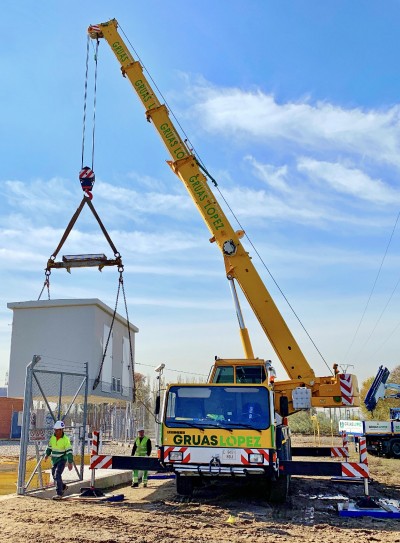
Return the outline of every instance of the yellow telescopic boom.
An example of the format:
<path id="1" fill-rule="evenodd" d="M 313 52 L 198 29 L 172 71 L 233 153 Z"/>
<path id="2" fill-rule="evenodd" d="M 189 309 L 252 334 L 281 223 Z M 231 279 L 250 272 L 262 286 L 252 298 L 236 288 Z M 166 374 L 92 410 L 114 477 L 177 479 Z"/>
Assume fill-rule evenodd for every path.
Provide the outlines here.
<path id="1" fill-rule="evenodd" d="M 330 384 L 330 396 L 333 388 L 340 397 L 340 388 L 336 375 L 325 378 L 316 378 L 315 374 L 302 352 L 254 266 L 250 257 L 240 242 L 243 232 L 235 232 L 217 201 L 192 152 L 181 138 L 171 120 L 166 106 L 160 102 L 144 74 L 140 62 L 134 59 L 118 31 L 118 22 L 114 19 L 107 22 L 90 26 L 88 32 L 92 39 L 103 38 L 107 41 L 121 66 L 122 75 L 128 78 L 144 107 L 147 120 L 153 123 L 170 155 L 168 163 L 173 171 L 182 181 L 198 209 L 212 235 L 210 242 L 216 242 L 223 254 L 227 277 L 237 281 L 290 379 L 296 381 L 295 387 L 301 384 L 312 388 L 314 393 L 318 394 L 319 383 L 320 379 L 326 384 Z M 253 357 L 251 347 L 245 331 L 242 337 L 246 357 Z M 290 387 L 289 382 L 285 382 L 285 390 Z M 358 388 L 354 377 L 354 389 Z"/>

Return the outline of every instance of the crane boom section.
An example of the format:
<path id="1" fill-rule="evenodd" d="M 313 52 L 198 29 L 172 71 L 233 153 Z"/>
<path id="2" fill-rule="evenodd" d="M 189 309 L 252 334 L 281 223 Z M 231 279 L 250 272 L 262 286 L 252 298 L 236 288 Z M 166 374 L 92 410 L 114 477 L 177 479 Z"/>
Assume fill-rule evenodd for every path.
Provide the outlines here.
<path id="1" fill-rule="evenodd" d="M 129 79 L 145 109 L 147 119 L 153 123 L 172 159 L 168 163 L 176 175 L 181 179 L 199 211 L 212 235 L 211 241 L 215 241 L 223 253 L 227 275 L 236 279 L 289 377 L 310 382 L 315 381 L 315 374 L 303 354 L 253 264 L 249 255 L 241 244 L 238 233 L 235 232 L 217 201 L 195 158 L 172 123 L 166 106 L 160 102 L 144 74 L 140 62 L 134 59 L 118 31 L 118 22 L 114 19 L 108 22 L 89 27 L 89 33 L 92 38 L 104 38 L 110 46 L 121 66 L 122 74 Z"/>

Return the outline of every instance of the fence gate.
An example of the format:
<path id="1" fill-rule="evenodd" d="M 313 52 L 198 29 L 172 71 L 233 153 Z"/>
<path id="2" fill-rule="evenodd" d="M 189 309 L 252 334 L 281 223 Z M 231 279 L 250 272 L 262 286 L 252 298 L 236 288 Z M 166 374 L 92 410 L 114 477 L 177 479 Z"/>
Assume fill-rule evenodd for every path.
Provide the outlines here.
<path id="1" fill-rule="evenodd" d="M 22 495 L 34 490 L 43 489 L 51 485 L 50 463 L 44 467 L 42 463 L 48 442 L 53 432 L 53 425 L 56 420 L 63 420 L 65 424 L 65 432 L 70 437 L 74 455 L 74 468 L 76 475 L 75 482 L 83 479 L 85 445 L 87 429 L 88 364 L 70 364 L 76 366 L 76 370 L 64 371 L 64 367 L 59 370 L 50 369 L 41 361 L 41 356 L 35 355 L 27 367 L 26 374 L 24 402 L 19 464 L 17 494 Z"/>

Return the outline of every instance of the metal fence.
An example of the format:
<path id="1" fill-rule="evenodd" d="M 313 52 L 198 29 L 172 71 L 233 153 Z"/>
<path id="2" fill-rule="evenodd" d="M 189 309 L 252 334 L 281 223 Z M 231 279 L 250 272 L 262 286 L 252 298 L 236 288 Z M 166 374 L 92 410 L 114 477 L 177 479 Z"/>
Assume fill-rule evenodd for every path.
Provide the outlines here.
<path id="1" fill-rule="evenodd" d="M 58 371 L 50 370 L 40 364 L 41 358 L 35 355 L 27 367 L 26 374 L 23 417 L 18 474 L 17 494 L 25 494 L 30 491 L 49 486 L 50 478 L 48 470 L 43 468 L 42 463 L 49 439 L 53 432 L 53 425 L 56 420 L 64 420 L 66 431 L 70 438 L 74 454 L 74 467 L 77 482 L 83 479 L 85 444 L 87 440 L 88 370 L 87 363 L 70 371 L 63 370 Z"/>

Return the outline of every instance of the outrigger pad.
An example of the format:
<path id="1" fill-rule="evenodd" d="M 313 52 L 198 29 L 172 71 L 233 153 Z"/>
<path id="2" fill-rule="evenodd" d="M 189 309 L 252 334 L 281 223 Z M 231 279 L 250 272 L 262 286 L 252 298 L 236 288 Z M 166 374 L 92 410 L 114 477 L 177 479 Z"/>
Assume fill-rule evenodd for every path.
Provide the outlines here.
<path id="1" fill-rule="evenodd" d="M 370 496 L 364 496 L 357 500 L 355 504 L 359 509 L 369 509 L 378 508 L 381 506 L 373 500 Z"/>
<path id="2" fill-rule="evenodd" d="M 367 516 L 371 517 L 387 519 L 400 519 L 400 508 L 385 500 L 380 499 L 378 504 L 369 508 L 365 507 L 359 507 L 353 500 L 345 503 L 338 503 L 338 514 L 342 517 L 363 517 Z"/>
<path id="3" fill-rule="evenodd" d="M 92 487 L 82 487 L 81 490 L 80 496 L 83 497 L 95 497 L 95 498 L 104 496 L 104 492 L 100 489 Z"/>

